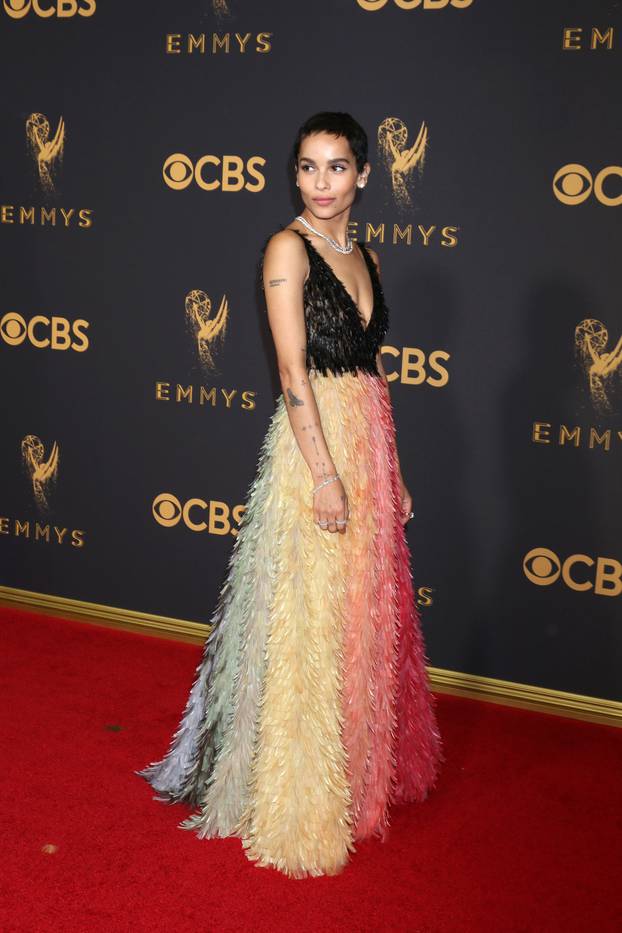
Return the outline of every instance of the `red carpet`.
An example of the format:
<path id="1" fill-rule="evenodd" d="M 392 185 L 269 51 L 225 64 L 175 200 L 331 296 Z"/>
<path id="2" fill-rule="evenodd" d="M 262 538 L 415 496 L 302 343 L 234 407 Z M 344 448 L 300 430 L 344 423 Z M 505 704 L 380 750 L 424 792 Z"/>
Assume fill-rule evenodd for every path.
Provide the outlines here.
<path id="1" fill-rule="evenodd" d="M 273 870 L 257 868 L 245 858 L 239 839 L 201 840 L 176 825 L 191 810 L 154 801 L 151 788 L 132 772 L 163 753 L 184 705 L 201 647 L 10 610 L 0 610 L 2 641 L 2 867 L 1 932 L 90 931 L 298 931 L 408 931 L 414 933 L 563 933 L 619 933 L 622 929 L 621 890 L 622 730 L 440 695 L 437 707 L 447 758 L 437 789 L 425 804 L 395 808 L 389 841 L 361 843 L 343 875 L 291 881 Z"/>

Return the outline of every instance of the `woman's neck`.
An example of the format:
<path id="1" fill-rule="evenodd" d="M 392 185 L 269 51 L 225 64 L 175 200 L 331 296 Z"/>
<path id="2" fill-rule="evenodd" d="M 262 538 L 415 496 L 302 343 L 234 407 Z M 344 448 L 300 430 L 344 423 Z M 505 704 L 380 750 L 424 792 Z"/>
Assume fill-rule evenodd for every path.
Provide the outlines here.
<path id="1" fill-rule="evenodd" d="M 332 218 L 326 219 L 315 217 L 306 207 L 300 213 L 316 230 L 325 235 L 331 237 L 341 245 L 345 245 L 347 241 L 350 210 L 348 207 L 338 215 Z"/>

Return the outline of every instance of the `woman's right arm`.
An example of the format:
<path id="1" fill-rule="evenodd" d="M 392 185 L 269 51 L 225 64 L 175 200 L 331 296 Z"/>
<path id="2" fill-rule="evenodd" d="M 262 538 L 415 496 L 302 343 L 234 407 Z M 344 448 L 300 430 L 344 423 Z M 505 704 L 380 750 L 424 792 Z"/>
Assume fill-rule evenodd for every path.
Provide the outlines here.
<path id="1" fill-rule="evenodd" d="M 263 265 L 263 281 L 270 327 L 275 346 L 280 380 L 292 430 L 302 455 L 310 471 L 314 486 L 337 472 L 325 439 L 315 397 L 306 368 L 306 334 L 303 303 L 303 287 L 308 268 L 308 260 L 304 246 L 295 232 L 284 230 L 272 236 L 265 250 Z M 342 482 L 338 479 L 321 488 L 313 497 L 314 519 L 318 521 L 329 521 L 329 531 L 345 530 L 346 525 L 336 526 L 333 520 L 348 518 L 348 502 Z"/>

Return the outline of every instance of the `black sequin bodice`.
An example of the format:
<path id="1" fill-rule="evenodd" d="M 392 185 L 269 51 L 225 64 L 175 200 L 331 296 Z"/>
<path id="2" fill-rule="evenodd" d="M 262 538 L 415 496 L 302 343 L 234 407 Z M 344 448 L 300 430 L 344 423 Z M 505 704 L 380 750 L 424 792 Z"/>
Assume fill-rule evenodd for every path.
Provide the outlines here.
<path id="1" fill-rule="evenodd" d="M 389 310 L 385 303 L 382 286 L 373 260 L 364 243 L 359 245 L 370 274 L 373 291 L 373 307 L 371 316 L 367 325 L 356 304 L 344 285 L 304 233 L 293 231 L 299 234 L 305 245 L 309 261 L 310 271 L 304 286 L 303 297 L 307 344 L 306 351 L 306 366 L 308 370 L 314 369 L 325 375 L 329 371 L 336 375 L 361 370 L 379 375 L 375 357 L 389 326 Z"/>

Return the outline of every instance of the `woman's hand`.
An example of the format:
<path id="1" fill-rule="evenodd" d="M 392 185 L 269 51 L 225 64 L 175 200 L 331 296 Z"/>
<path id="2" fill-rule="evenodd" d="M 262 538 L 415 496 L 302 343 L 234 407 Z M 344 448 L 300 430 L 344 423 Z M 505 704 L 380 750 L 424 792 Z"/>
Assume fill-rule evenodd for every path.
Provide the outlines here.
<path id="1" fill-rule="evenodd" d="M 401 512 L 399 517 L 403 525 L 411 518 L 410 514 L 412 510 L 412 498 L 400 474 L 400 502 Z"/>
<path id="2" fill-rule="evenodd" d="M 339 478 L 324 486 L 313 494 L 313 516 L 314 520 L 322 531 L 345 533 L 348 524 L 342 520 L 349 518 L 349 506 L 344 487 Z M 341 524 L 335 523 L 338 518 Z"/>

